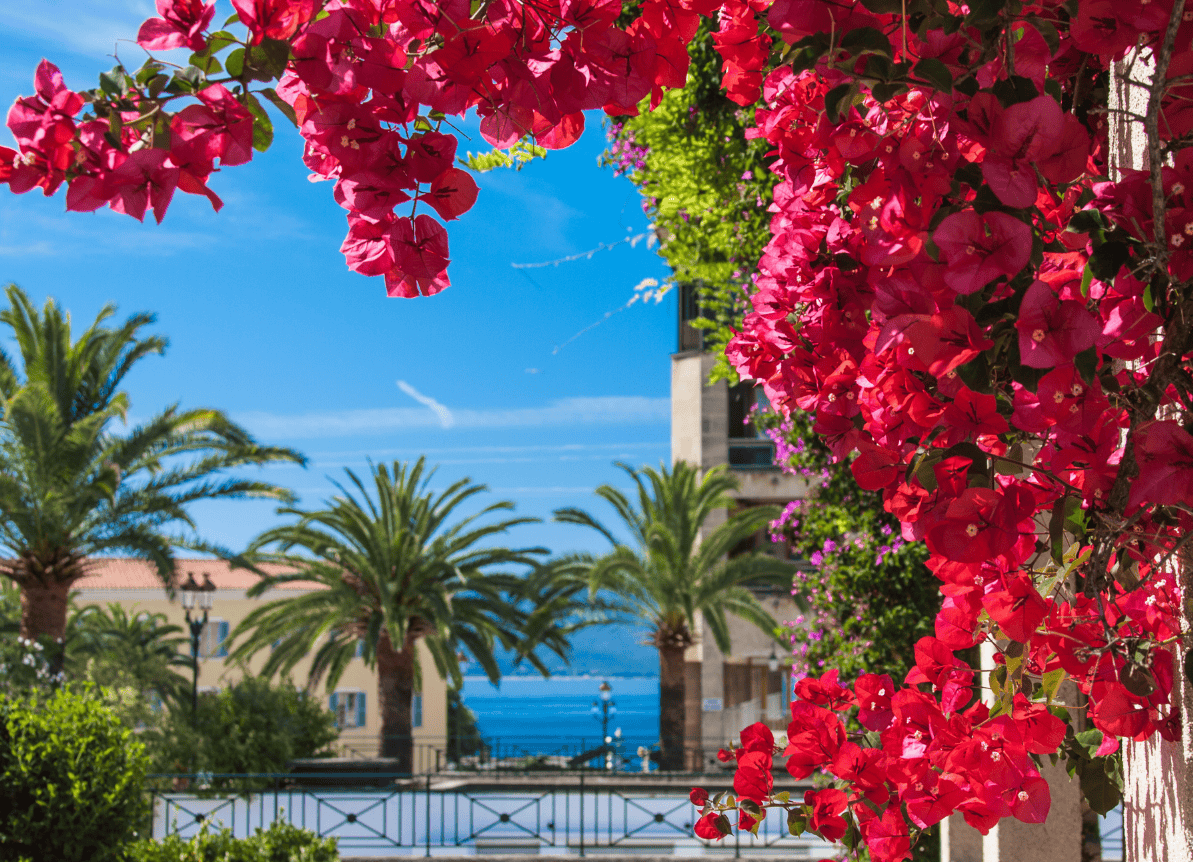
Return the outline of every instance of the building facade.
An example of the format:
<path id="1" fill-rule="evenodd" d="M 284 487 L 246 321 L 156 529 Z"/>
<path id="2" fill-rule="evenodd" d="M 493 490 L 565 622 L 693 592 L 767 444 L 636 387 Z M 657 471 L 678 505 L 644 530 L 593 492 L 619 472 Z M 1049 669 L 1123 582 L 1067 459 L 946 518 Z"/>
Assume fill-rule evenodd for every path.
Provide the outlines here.
<path id="1" fill-rule="evenodd" d="M 740 486 L 734 496 L 734 506 L 782 505 L 805 496 L 808 487 L 802 479 L 785 473 L 773 465 L 774 445 L 748 422 L 750 413 L 763 391 L 749 382 L 730 387 L 726 381 L 708 382 L 717 357 L 703 349 L 702 331 L 690 324 L 699 314 L 694 285 L 680 287 L 677 351 L 671 358 L 671 449 L 673 462 L 682 460 L 706 470 L 725 464 Z M 692 751 L 690 768 L 712 765 L 719 747 L 736 743 L 739 730 L 759 720 L 778 730 L 784 729 L 789 719 L 790 675 L 786 662 L 790 649 L 748 622 L 729 616 L 732 649 L 728 655 L 721 652 L 699 623 L 695 641 L 685 655 L 686 680 L 685 737 Z M 788 590 L 775 590 L 757 594 L 770 613 L 780 623 L 793 621 L 799 613 Z M 764 531 L 756 536 L 752 547 L 787 558 L 790 552 L 786 544 L 772 544 Z M 728 517 L 728 510 L 721 510 L 706 521 L 705 531 L 713 530 Z"/>
<path id="2" fill-rule="evenodd" d="M 255 599 L 246 594 L 259 580 L 257 575 L 242 569 L 232 569 L 226 561 L 205 559 L 177 559 L 175 565 L 179 584 L 191 573 L 200 582 L 206 574 L 216 588 L 208 620 L 200 636 L 198 684 L 200 691 L 215 691 L 231 685 L 248 672 L 259 672 L 267 657 L 259 652 L 247 666 L 228 661 L 228 638 L 242 620 L 262 603 L 323 588 L 314 582 L 294 582 L 280 585 Z M 170 623 L 190 633 L 179 598 L 170 599 L 150 562 L 127 558 L 92 559 L 89 575 L 75 584 L 74 601 L 79 605 L 119 603 L 128 613 L 162 613 Z M 381 722 L 377 697 L 377 673 L 358 655 L 350 663 L 332 692 L 326 692 L 323 680 L 313 690 L 335 715 L 341 731 L 340 750 L 345 756 L 372 757 L 378 753 Z M 430 654 L 420 641 L 421 690 L 415 694 L 413 731 L 416 771 L 426 771 L 443 761 L 447 738 L 447 684 L 436 672 Z M 301 687 L 308 679 L 311 659 L 307 657 L 293 671 L 293 681 Z"/>

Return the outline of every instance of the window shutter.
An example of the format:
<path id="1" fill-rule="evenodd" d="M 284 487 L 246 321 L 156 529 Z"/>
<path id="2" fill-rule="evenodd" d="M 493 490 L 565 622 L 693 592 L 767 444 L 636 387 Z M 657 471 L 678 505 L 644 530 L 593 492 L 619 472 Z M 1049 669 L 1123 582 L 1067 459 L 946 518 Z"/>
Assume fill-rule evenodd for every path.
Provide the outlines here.
<path id="1" fill-rule="evenodd" d="M 423 709 L 422 694 L 419 692 L 415 692 L 412 698 L 412 727 L 417 728 L 421 727 L 423 722 Z"/>
<path id="2" fill-rule="evenodd" d="M 229 623 L 221 619 L 218 626 L 218 648 L 216 654 L 217 657 L 226 657 L 228 653 L 226 643 L 229 633 Z"/>
<path id="3" fill-rule="evenodd" d="M 337 693 L 332 693 L 329 697 L 329 708 L 333 715 L 337 715 L 337 705 L 338 697 Z M 337 719 L 338 721 L 338 714 Z"/>
<path id="4" fill-rule="evenodd" d="M 356 727 L 365 727 L 366 721 L 366 697 L 364 693 L 358 693 L 356 696 Z"/>

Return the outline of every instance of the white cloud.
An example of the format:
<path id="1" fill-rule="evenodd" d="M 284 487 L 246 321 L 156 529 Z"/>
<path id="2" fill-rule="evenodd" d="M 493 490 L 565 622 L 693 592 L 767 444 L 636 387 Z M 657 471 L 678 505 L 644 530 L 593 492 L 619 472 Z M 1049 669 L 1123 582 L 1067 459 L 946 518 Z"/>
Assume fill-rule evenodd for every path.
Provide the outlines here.
<path id="1" fill-rule="evenodd" d="M 558 399 L 546 406 L 508 409 L 454 409 L 450 411 L 456 429 L 477 429 L 581 426 L 585 425 L 664 424 L 670 421 L 670 401 L 667 397 L 611 396 Z M 385 433 L 397 430 L 444 427 L 436 412 L 415 408 L 388 408 L 351 410 L 284 415 L 260 411 L 241 412 L 235 417 L 262 439 L 342 437 Z"/>
<path id="2" fill-rule="evenodd" d="M 434 413 L 443 429 L 447 429 L 455 426 L 455 420 L 451 411 L 445 406 L 431 397 L 422 394 L 404 380 L 397 380 L 396 384 L 400 390 L 419 403 L 424 405 Z"/>

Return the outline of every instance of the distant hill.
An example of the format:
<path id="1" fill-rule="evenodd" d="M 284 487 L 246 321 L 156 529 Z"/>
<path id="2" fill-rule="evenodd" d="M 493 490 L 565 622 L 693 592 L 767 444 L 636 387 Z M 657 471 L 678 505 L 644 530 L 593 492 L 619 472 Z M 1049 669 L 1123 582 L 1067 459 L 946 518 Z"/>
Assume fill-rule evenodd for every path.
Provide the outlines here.
<path id="1" fill-rule="evenodd" d="M 608 624 L 585 629 L 575 634 L 572 639 L 573 651 L 570 664 L 566 664 L 552 654 L 546 653 L 543 660 L 553 674 L 564 673 L 578 675 L 586 674 L 596 676 L 627 676 L 658 675 L 658 654 L 655 648 L 645 644 L 647 633 L 645 628 L 630 625 Z M 538 674 L 528 665 L 514 665 L 511 655 L 499 656 L 499 662 L 503 675 Z M 478 669 L 466 666 L 465 673 L 478 673 Z"/>

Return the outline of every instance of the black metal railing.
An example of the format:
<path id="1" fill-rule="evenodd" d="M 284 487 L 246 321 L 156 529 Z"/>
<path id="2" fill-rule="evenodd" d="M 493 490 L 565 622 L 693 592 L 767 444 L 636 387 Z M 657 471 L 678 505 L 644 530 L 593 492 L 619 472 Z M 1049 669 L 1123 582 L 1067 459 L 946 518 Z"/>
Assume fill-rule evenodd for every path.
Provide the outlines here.
<path id="1" fill-rule="evenodd" d="M 638 773 L 658 770 L 663 763 L 659 739 L 623 737 L 606 744 L 598 738 L 544 738 L 540 736 L 487 736 L 463 739 L 451 739 L 424 736 L 393 738 L 396 744 L 386 747 L 380 734 L 350 730 L 343 732 L 334 747 L 339 755 L 350 758 L 371 759 L 379 757 L 384 750 L 401 748 L 404 741 L 409 748 L 411 760 L 410 772 L 414 774 L 434 774 L 447 771 L 496 773 L 513 772 L 574 772 L 597 769 Z M 720 771 L 722 767 L 717 757 L 718 747 L 705 747 L 699 744 L 684 743 L 680 772 Z"/>
<path id="2" fill-rule="evenodd" d="M 755 836 L 737 834 L 716 843 L 697 838 L 692 830 L 699 812 L 683 790 L 636 789 L 630 781 L 618 787 L 598 785 L 584 773 L 541 784 L 504 789 L 452 787 L 429 776 L 415 777 L 369 773 L 339 773 L 336 787 L 321 786 L 328 774 L 154 776 L 149 791 L 154 802 L 153 838 L 176 834 L 186 839 L 205 827 L 228 828 L 241 837 L 280 819 L 338 841 L 341 852 L 382 850 L 427 855 L 449 848 L 479 852 L 538 852 L 548 847 L 582 856 L 591 852 L 668 854 L 717 848 L 737 855 L 752 848 L 779 846 L 786 855 L 827 859 L 833 848 L 814 838 L 789 836 L 784 817 L 765 818 Z M 188 783 L 188 791 L 167 790 L 184 777 Z M 212 789 L 218 784 L 237 786 L 238 791 Z"/>

